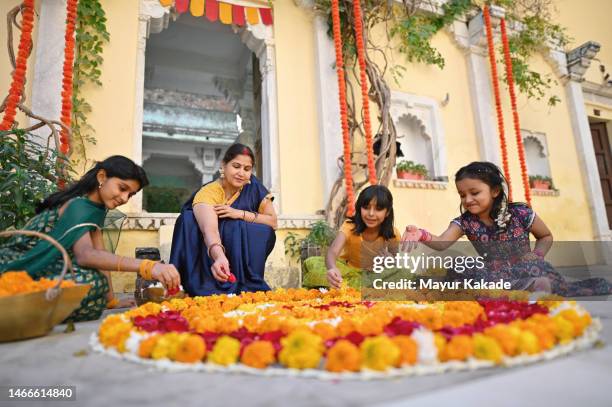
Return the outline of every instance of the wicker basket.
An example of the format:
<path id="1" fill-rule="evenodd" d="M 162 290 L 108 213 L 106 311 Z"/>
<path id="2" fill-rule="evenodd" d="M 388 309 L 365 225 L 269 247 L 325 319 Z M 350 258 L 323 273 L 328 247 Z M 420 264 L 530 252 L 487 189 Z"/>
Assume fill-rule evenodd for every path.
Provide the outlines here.
<path id="1" fill-rule="evenodd" d="M 90 284 L 78 284 L 73 287 L 60 287 L 68 268 L 73 274 L 72 263 L 65 249 L 54 239 L 42 233 L 31 231 L 16 230 L 12 231 L 0 232 L 0 237 L 6 237 L 17 234 L 35 236 L 48 241 L 62 253 L 64 264 L 61 274 L 56 285 L 44 291 L 13 295 L 0 298 L 0 307 L 3 311 L 0 315 L 0 342 L 13 341 L 42 336 L 50 332 L 54 326 L 66 319 L 79 305 L 90 289 Z"/>

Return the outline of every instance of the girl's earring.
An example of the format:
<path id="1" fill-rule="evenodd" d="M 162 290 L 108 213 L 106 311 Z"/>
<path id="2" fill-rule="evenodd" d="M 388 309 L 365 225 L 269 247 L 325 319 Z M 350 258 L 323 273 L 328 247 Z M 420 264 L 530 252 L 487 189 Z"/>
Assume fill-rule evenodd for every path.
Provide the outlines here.
<path id="1" fill-rule="evenodd" d="M 221 166 L 219 170 L 220 175 L 220 179 L 224 179 L 224 170 Z"/>
<path id="2" fill-rule="evenodd" d="M 103 184 L 103 183 L 100 182 L 98 188 L 101 189 L 101 188 Z"/>

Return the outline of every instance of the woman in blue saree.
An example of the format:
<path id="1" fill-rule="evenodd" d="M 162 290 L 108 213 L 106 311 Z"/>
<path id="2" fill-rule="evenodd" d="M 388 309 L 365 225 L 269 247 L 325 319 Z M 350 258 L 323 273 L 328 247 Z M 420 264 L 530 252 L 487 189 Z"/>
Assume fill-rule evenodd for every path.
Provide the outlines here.
<path id="1" fill-rule="evenodd" d="M 264 279 L 265 262 L 274 247 L 276 238 L 275 231 L 277 219 L 270 193 L 253 174 L 254 155 L 251 149 L 241 144 L 237 143 L 229 147 L 222 161 L 219 179 L 206 184 L 185 203 L 175 225 L 172 243 L 170 261 L 179 271 L 184 291 L 193 296 L 201 296 L 217 294 L 239 293 L 245 291 L 265 291 L 270 289 Z"/>

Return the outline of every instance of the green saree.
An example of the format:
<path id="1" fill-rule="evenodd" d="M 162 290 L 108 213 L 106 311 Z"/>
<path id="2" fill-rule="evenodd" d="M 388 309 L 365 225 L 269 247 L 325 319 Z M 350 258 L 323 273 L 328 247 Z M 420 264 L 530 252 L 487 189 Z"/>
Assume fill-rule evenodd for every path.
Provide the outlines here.
<path id="1" fill-rule="evenodd" d="M 108 282 L 105 276 L 98 270 L 81 267 L 76 263 L 73 246 L 85 233 L 96 229 L 95 225 L 103 227 L 107 209 L 102 205 L 93 202 L 86 198 L 80 197 L 72 200 L 60 217 L 57 208 L 44 211 L 32 218 L 23 229 L 41 232 L 46 234 L 57 240 L 67 251 L 73 262 L 74 276 L 74 282 L 81 284 L 90 284 L 91 288 L 87 295 L 81 302 L 81 306 L 70 315 L 66 321 L 81 321 L 98 319 L 106 307 L 106 296 L 109 290 Z M 34 279 L 46 278 L 53 279 L 59 277 L 63 264 L 60 252 L 46 241 L 29 236 L 17 235 L 9 239 L 0 246 L 0 273 L 11 270 L 25 270 Z M 72 280 L 73 276 L 68 272 L 65 278 Z"/>

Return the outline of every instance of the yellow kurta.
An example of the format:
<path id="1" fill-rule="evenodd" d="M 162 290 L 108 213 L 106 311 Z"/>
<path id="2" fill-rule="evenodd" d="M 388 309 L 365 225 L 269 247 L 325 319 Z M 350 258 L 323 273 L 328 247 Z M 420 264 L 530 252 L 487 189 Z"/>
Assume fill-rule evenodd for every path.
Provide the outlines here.
<path id="1" fill-rule="evenodd" d="M 400 237 L 399 231 L 394 227 L 394 231 L 395 237 L 387 241 L 382 237 L 378 237 L 373 241 L 364 240 L 362 236 L 358 235 L 353 232 L 355 225 L 349 221 L 345 221 L 339 231 L 344 234 L 346 238 L 343 252 L 339 258 L 347 261 L 350 266 L 369 270 L 372 266 L 372 258 L 381 254 L 381 252 L 385 247 L 390 251 L 397 247 Z"/>
<path id="2" fill-rule="evenodd" d="M 233 196 L 227 199 L 221 183 L 218 181 L 214 181 L 203 186 L 196 194 L 193 200 L 192 207 L 198 204 L 217 205 L 232 205 L 240 195 L 241 190 L 237 191 Z M 264 208 L 267 201 L 272 199 L 272 194 L 268 194 L 261 202 L 258 209 L 258 213 L 263 213 Z"/>

